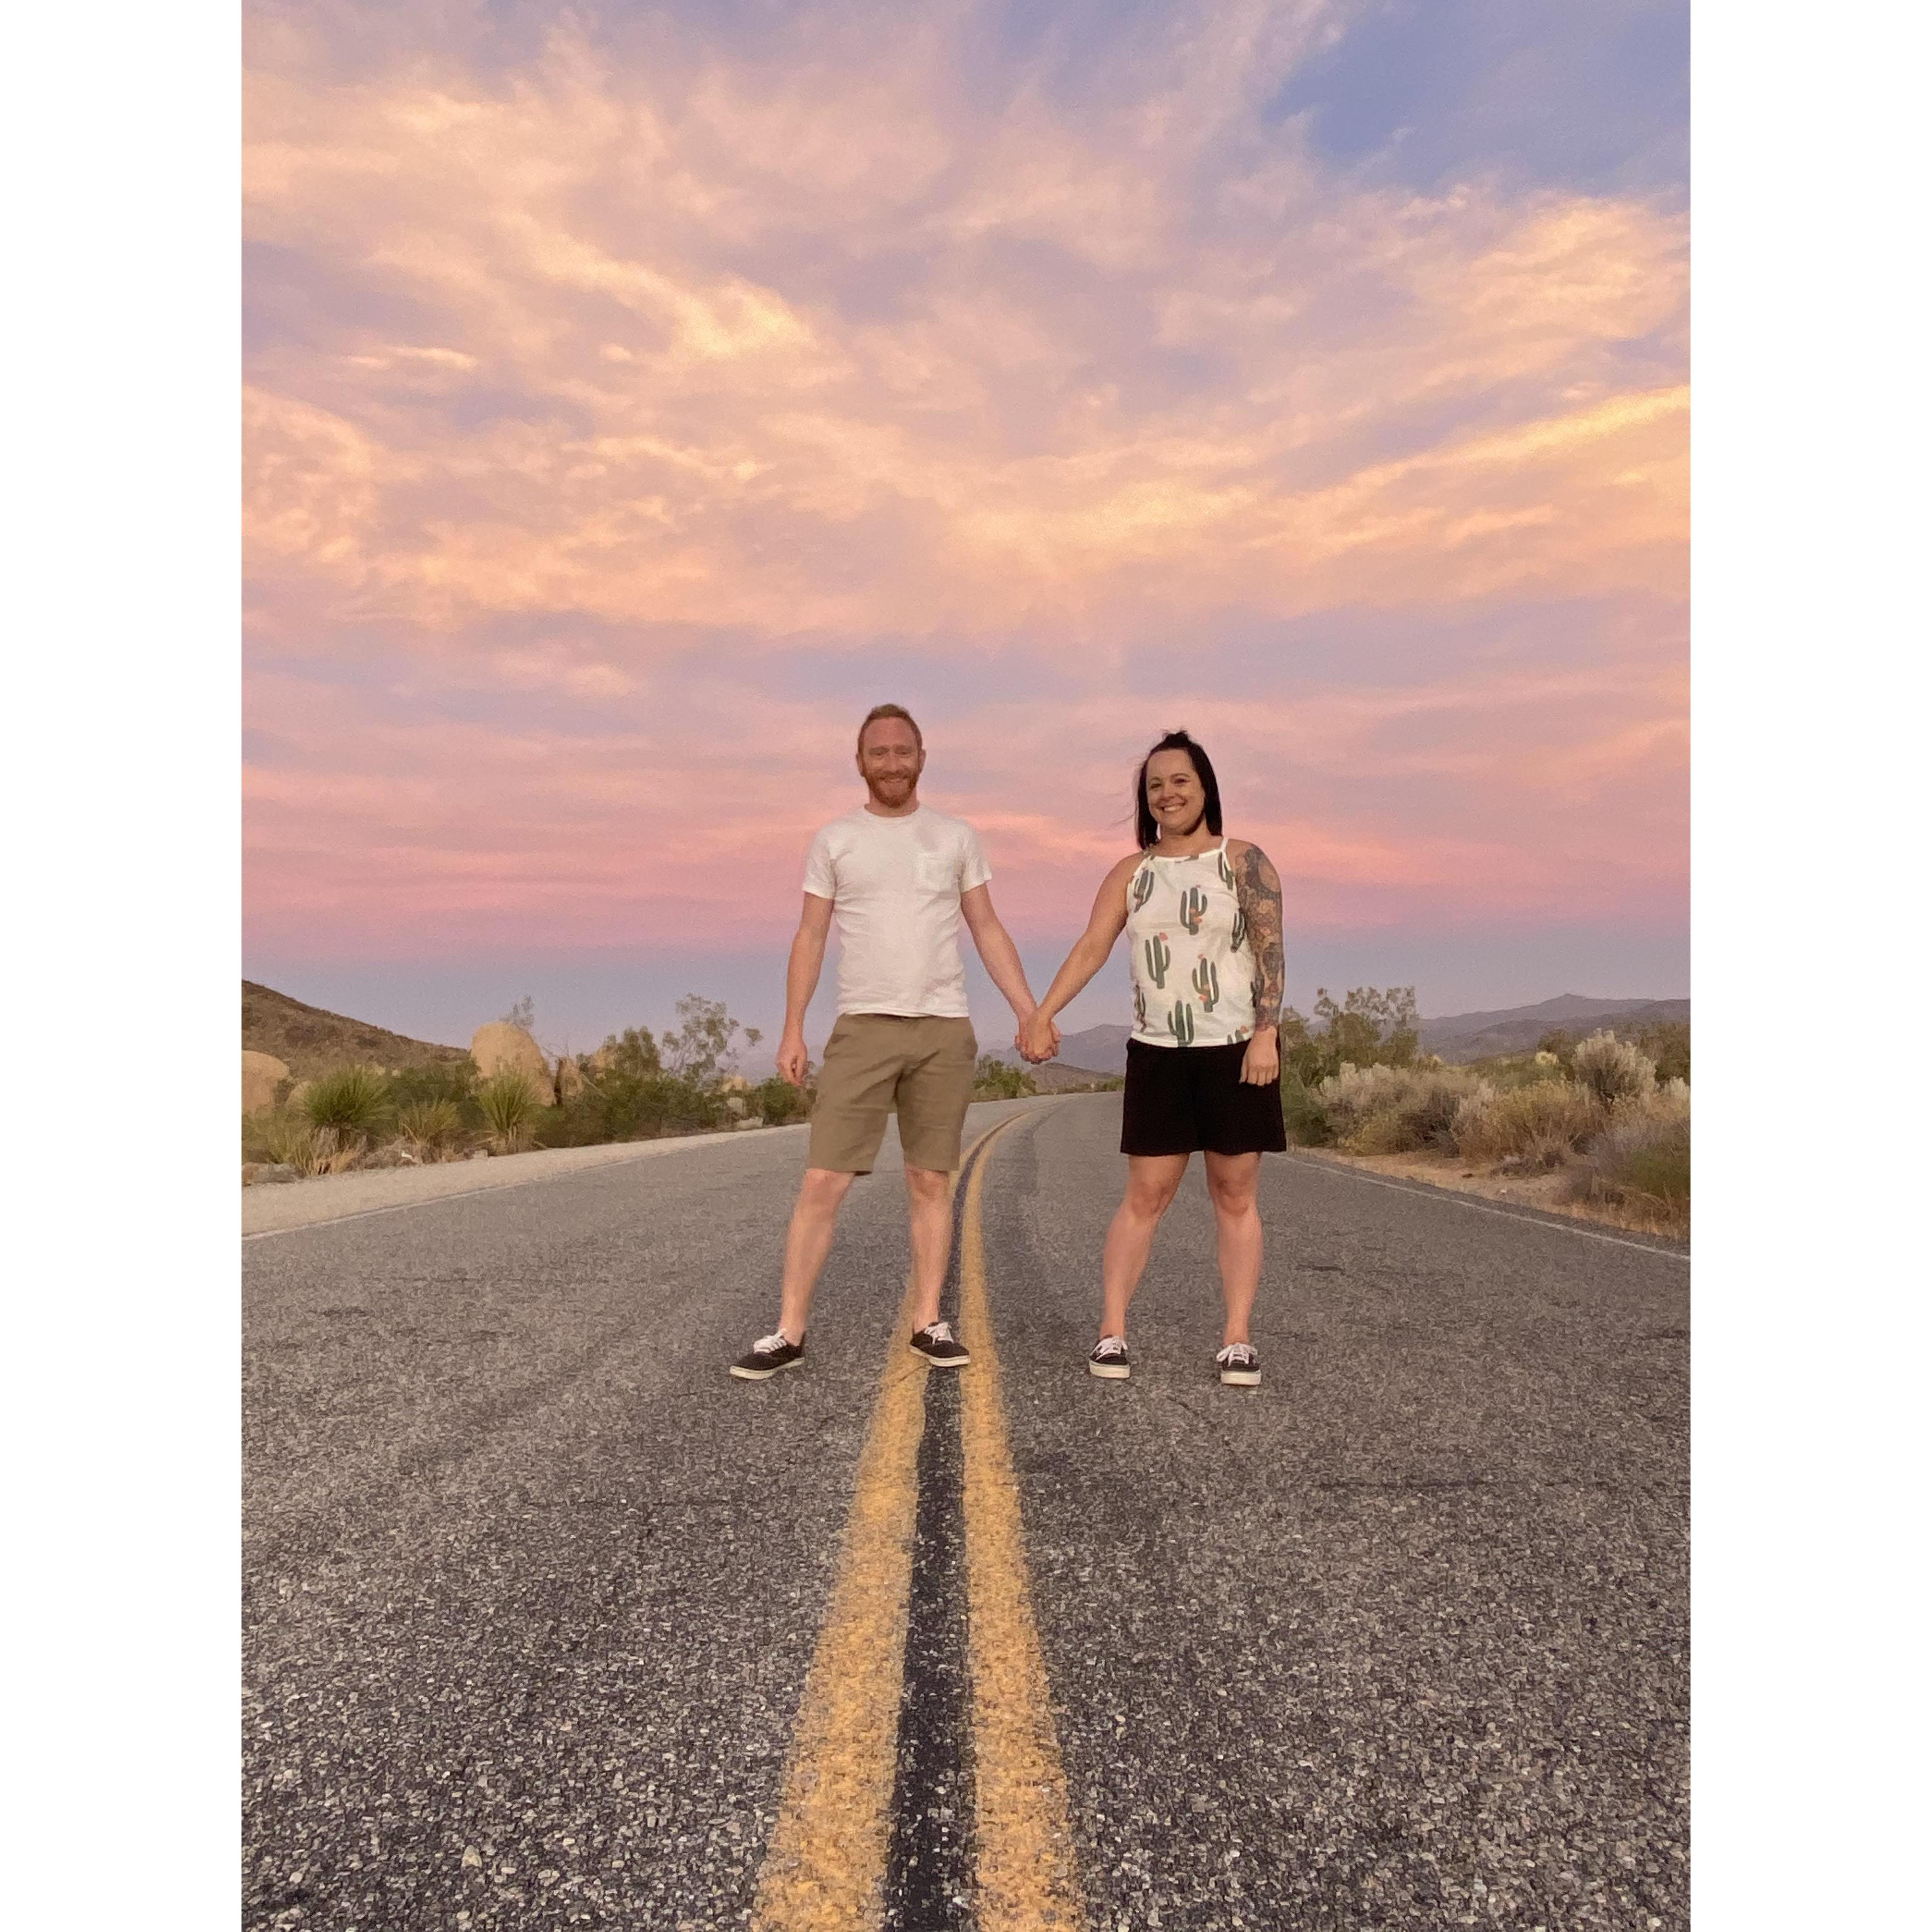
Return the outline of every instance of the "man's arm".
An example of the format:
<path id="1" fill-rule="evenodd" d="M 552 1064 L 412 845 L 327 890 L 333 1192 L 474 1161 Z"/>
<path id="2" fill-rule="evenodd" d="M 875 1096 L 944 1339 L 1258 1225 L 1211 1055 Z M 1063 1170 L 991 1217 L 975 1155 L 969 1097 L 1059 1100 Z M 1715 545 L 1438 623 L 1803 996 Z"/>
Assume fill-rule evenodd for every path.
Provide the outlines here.
<path id="1" fill-rule="evenodd" d="M 1036 1006 L 1017 950 L 993 909 L 988 886 L 982 884 L 962 894 L 960 910 L 988 974 L 1009 1004 L 1022 1026 Z"/>
<path id="2" fill-rule="evenodd" d="M 1256 962 L 1253 996 L 1256 1030 L 1244 1059 L 1242 1079 L 1252 1084 L 1268 1084 L 1279 1076 L 1278 1026 L 1284 988 L 1282 894 L 1278 874 L 1258 845 L 1245 842 L 1239 854 L 1232 857 L 1238 899 Z"/>
<path id="3" fill-rule="evenodd" d="M 806 892 L 804 895 L 801 919 L 789 953 L 786 979 L 786 1014 L 776 1066 L 780 1076 L 794 1085 L 803 1088 L 809 1064 L 802 1030 L 805 1015 L 818 984 L 822 968 L 833 908 L 832 900 Z"/>

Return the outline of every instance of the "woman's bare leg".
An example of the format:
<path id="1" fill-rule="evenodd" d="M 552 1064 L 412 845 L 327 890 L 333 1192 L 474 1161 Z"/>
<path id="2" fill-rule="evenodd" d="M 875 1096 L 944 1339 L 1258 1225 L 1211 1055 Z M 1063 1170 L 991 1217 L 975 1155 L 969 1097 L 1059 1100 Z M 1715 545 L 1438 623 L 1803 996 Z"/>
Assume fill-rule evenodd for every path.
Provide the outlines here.
<path id="1" fill-rule="evenodd" d="M 1263 1256 L 1263 1234 L 1256 1204 L 1261 1154 L 1222 1155 L 1209 1152 L 1204 1156 L 1208 1189 L 1216 1217 L 1218 1256 L 1225 1306 L 1224 1345 L 1248 1342 L 1250 1313 L 1258 1288 Z"/>
<path id="2" fill-rule="evenodd" d="M 1108 1229 L 1103 1252 L 1103 1308 L 1100 1335 L 1124 1336 L 1127 1308 L 1144 1270 L 1156 1228 L 1178 1190 L 1187 1167 L 1188 1155 L 1129 1156 L 1127 1184 L 1124 1198 Z"/>

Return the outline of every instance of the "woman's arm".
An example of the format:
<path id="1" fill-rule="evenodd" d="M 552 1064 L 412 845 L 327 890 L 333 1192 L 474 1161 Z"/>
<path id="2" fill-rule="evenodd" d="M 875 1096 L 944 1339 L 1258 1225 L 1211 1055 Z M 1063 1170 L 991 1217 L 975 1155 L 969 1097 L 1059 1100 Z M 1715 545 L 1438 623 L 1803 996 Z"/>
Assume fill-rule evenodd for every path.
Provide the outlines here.
<path id="1" fill-rule="evenodd" d="M 1244 1057 L 1241 1079 L 1250 1084 L 1270 1084 L 1280 1077 L 1278 1024 L 1284 989 L 1282 893 L 1278 874 L 1259 846 L 1247 842 L 1229 842 L 1240 848 L 1230 853 L 1238 899 L 1256 962 L 1253 993 L 1255 1031 Z"/>
<path id="2" fill-rule="evenodd" d="M 1052 1028 L 1052 1017 L 1074 999 L 1105 964 L 1126 921 L 1126 884 L 1141 862 L 1138 853 L 1124 860 L 1111 869 L 1097 893 L 1087 928 L 1076 942 L 1024 1030 L 1030 1054 L 1052 1035 L 1052 1051 L 1058 1051 L 1057 1030 Z M 1052 1058 L 1052 1051 L 1040 1053 L 1040 1058 Z"/>

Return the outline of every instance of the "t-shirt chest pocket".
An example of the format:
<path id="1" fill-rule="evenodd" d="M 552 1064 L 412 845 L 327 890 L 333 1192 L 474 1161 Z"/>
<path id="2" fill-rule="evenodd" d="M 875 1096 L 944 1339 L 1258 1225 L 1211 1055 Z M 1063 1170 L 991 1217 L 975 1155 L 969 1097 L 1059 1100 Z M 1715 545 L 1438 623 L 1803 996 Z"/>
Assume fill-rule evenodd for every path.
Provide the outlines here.
<path id="1" fill-rule="evenodd" d="M 957 889 L 958 868 L 955 857 L 947 854 L 922 852 L 915 856 L 914 874 L 916 886 L 922 891 L 938 893 L 954 892 Z"/>

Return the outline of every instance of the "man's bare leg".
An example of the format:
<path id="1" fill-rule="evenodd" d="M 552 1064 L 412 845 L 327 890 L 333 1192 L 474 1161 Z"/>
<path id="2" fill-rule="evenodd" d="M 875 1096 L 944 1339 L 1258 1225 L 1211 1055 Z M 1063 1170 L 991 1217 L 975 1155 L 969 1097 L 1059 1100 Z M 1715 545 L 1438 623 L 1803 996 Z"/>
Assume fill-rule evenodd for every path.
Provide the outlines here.
<path id="1" fill-rule="evenodd" d="M 788 1232 L 782 1282 L 780 1330 L 794 1346 L 804 1337 L 814 1286 L 829 1252 L 840 1207 L 856 1176 L 849 1172 L 808 1168 L 805 1172 Z"/>
<path id="2" fill-rule="evenodd" d="M 950 1177 L 943 1172 L 908 1166 L 904 1168 L 908 1198 L 908 1217 L 912 1259 L 914 1330 L 922 1329 L 938 1320 L 951 1244 L 951 1190 Z"/>

